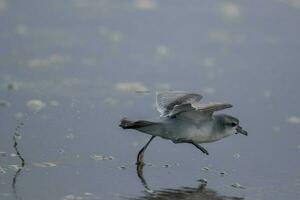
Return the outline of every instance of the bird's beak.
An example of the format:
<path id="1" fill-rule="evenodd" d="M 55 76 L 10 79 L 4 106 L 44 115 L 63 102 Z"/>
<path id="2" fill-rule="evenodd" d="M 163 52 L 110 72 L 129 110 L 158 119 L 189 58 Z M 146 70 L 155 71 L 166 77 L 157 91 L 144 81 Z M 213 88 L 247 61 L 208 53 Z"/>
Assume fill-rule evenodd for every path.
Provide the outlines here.
<path id="1" fill-rule="evenodd" d="M 248 135 L 248 132 L 244 130 L 243 130 L 241 126 L 238 126 L 236 129 L 237 133 L 240 133 L 246 136 Z"/>

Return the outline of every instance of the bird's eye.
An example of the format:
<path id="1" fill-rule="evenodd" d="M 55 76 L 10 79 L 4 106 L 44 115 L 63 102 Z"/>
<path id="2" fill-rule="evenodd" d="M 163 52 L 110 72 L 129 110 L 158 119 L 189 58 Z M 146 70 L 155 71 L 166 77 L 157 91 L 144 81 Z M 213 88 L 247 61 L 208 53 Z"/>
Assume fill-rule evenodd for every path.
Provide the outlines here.
<path id="1" fill-rule="evenodd" d="M 233 126 L 233 127 L 237 125 L 237 123 L 233 122 L 232 121 L 231 126 Z"/>

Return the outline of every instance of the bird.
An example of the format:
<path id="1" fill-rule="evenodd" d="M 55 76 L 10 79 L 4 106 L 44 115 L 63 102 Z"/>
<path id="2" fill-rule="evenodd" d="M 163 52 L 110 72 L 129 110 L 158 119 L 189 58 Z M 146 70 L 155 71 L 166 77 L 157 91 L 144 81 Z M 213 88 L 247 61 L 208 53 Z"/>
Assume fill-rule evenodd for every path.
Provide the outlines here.
<path id="1" fill-rule="evenodd" d="M 238 118 L 225 114 L 216 114 L 214 113 L 232 107 L 232 105 L 228 103 L 218 103 L 216 102 L 202 103 L 201 100 L 203 96 L 196 93 L 184 91 L 165 91 L 156 93 L 156 106 L 157 110 L 160 114 L 160 118 L 156 121 L 140 120 L 130 120 L 126 118 L 121 119 L 119 126 L 124 129 L 133 129 L 152 136 L 150 140 L 142 147 L 137 156 L 136 163 L 137 165 L 144 164 L 143 157 L 144 159 L 144 153 L 148 146 L 155 137 L 160 137 L 171 141 L 176 144 L 181 143 L 186 143 L 191 144 L 205 154 L 209 155 L 208 151 L 200 144 L 207 143 L 211 143 L 232 135 L 240 133 L 246 136 L 249 134 L 240 126 Z"/>

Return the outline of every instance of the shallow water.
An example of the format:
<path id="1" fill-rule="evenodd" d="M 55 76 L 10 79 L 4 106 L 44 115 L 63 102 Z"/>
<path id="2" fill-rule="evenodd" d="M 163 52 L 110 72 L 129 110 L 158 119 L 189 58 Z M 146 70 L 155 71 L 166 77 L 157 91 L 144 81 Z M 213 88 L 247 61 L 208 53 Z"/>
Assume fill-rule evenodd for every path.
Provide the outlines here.
<path id="1" fill-rule="evenodd" d="M 50 199 L 272 199 L 298 199 L 300 195 L 300 142 L 299 73 L 300 29 L 297 25 L 300 19 L 299 1 L 245 1 L 233 2 L 192 1 L 188 3 L 180 1 L 110 1 L 106 0 L 38 1 L 30 0 L 17 2 L 6 0 L 0 0 L 0 117 L 0 199 Z M 249 132 L 249 137 L 236 135 L 218 142 L 204 145 L 211 155 L 206 156 L 191 145 L 177 144 L 158 138 L 151 143 L 145 154 L 145 165 L 142 171 L 136 169 L 135 161 L 137 153 L 150 137 L 134 131 L 119 129 L 118 124 L 121 118 L 141 119 L 156 118 L 158 114 L 153 106 L 156 90 L 186 90 L 200 93 L 205 96 L 204 101 L 221 101 L 233 103 L 234 108 L 223 111 L 239 118 L 243 127 Z M 17 152 L 25 159 L 24 168 Z"/>

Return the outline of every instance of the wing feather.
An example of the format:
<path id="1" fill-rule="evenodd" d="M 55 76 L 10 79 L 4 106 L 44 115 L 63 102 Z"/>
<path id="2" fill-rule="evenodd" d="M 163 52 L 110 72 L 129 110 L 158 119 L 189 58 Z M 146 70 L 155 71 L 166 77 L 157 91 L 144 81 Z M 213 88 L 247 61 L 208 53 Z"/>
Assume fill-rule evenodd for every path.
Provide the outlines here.
<path id="1" fill-rule="evenodd" d="M 227 103 L 218 103 L 214 102 L 208 103 L 202 103 L 199 101 L 203 98 L 202 95 L 183 91 L 168 91 L 166 92 L 157 93 L 156 100 L 156 106 L 162 117 L 169 117 L 171 118 L 175 116 L 181 118 L 183 118 L 196 121 L 203 120 L 211 119 L 214 112 L 233 107 L 232 105 Z"/>
<path id="2" fill-rule="evenodd" d="M 193 109 L 188 111 L 182 112 L 177 114 L 176 116 L 183 119 L 193 120 L 193 121 L 197 122 L 211 119 L 214 112 L 222 110 L 227 108 L 231 108 L 232 106 L 231 104 L 225 103 L 209 103 L 205 104 L 194 104 L 192 105 Z"/>
<path id="3" fill-rule="evenodd" d="M 226 103 L 210 102 L 211 103 L 201 104 L 198 103 L 192 104 L 193 109 L 194 108 L 196 109 L 194 110 L 205 112 L 213 112 L 211 113 L 228 108 L 230 108 L 233 106 L 230 104 Z"/>
<path id="4" fill-rule="evenodd" d="M 156 105 L 157 109 L 161 114 L 161 116 L 170 117 L 175 115 L 183 111 L 192 109 L 191 106 L 194 103 L 198 102 L 202 99 L 202 95 L 197 94 L 188 92 L 180 91 L 167 91 L 169 92 L 165 92 L 157 93 L 156 100 Z"/>

